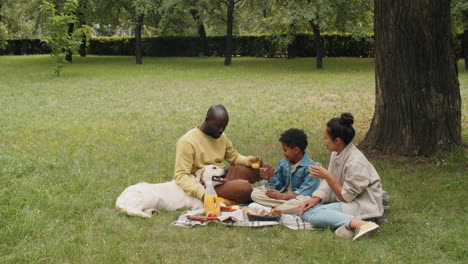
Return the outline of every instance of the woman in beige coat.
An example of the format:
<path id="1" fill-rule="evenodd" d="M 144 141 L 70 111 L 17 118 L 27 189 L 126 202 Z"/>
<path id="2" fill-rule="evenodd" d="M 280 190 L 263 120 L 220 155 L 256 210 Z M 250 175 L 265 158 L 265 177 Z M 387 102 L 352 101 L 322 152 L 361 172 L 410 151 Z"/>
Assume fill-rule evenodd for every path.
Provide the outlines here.
<path id="1" fill-rule="evenodd" d="M 303 203 L 300 207 L 303 219 L 317 227 L 325 227 L 338 228 L 335 232 L 338 236 L 359 239 L 374 232 L 380 227 L 376 224 L 362 219 L 377 218 L 382 216 L 383 212 L 382 198 L 383 192 L 379 176 L 372 165 L 361 152 L 351 142 L 355 134 L 352 124 L 354 123 L 352 114 L 343 113 L 340 118 L 331 119 L 324 130 L 324 140 L 328 150 L 332 151 L 330 162 L 328 169 L 312 166 L 308 166 L 312 177 L 321 178 L 322 182 L 319 187 L 312 195 L 311 199 Z"/>

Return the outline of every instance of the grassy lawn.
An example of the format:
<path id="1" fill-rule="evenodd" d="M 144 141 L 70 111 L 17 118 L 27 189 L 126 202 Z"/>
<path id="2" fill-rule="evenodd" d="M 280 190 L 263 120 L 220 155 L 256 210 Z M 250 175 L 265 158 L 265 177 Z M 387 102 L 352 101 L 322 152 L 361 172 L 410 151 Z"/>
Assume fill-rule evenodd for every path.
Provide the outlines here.
<path id="1" fill-rule="evenodd" d="M 275 165 L 283 157 L 278 139 L 281 132 L 291 127 L 303 128 L 309 136 L 308 154 L 327 166 L 329 157 L 322 140 L 322 130 L 327 120 L 349 110 L 356 118 L 357 141 L 362 140 L 370 124 L 374 106 L 374 65 L 370 59 L 346 58 L 325 58 L 323 71 L 314 69 L 315 59 L 278 59 L 234 58 L 232 67 L 223 67 L 221 58 L 144 58 L 144 65 L 134 65 L 134 57 L 75 57 L 73 64 L 66 66 L 60 78 L 53 77 L 49 66 L 50 56 L 1 56 L 0 64 L 0 263 L 421 263 L 463 263 L 468 259 L 467 176 L 466 148 L 426 161 L 372 160 L 382 179 L 384 188 L 392 197 L 390 218 L 374 237 L 356 242 L 340 239 L 328 230 L 294 231 L 282 226 L 259 228 L 232 228 L 217 224 L 189 229 L 171 226 L 171 222 L 182 212 L 164 212 L 149 220 L 125 216 L 114 209 L 115 199 L 127 186 L 141 181 L 158 182 L 170 180 L 173 174 L 176 140 L 189 129 L 200 124 L 210 103 L 222 103 L 227 107 L 231 120 L 226 132 L 240 153 L 264 156 L 265 160 Z M 463 131 L 464 144 L 468 143 L 468 73 L 459 62 L 459 77 L 462 97 Z"/>

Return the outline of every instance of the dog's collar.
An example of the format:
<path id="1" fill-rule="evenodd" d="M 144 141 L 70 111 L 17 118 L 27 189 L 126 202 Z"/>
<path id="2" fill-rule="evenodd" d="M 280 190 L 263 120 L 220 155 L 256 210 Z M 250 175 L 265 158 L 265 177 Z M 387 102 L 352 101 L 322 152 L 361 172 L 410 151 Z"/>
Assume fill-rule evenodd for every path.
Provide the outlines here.
<path id="1" fill-rule="evenodd" d="M 206 185 L 204 181 L 202 180 L 204 179 L 200 179 L 200 184 L 204 187 L 206 187 Z"/>

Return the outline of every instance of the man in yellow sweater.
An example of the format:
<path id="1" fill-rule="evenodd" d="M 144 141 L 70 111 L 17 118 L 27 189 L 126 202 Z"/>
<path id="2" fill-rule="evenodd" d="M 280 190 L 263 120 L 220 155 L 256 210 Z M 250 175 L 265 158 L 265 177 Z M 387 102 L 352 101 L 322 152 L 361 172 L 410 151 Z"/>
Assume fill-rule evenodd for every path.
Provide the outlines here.
<path id="1" fill-rule="evenodd" d="M 214 165 L 225 168 L 224 159 L 234 167 L 229 168 L 225 183 L 216 187 L 218 196 L 241 203 L 251 201 L 250 195 L 252 191 L 251 183 L 261 180 L 258 169 L 254 169 L 250 168 L 252 163 L 261 161 L 261 157 L 243 156 L 235 150 L 231 142 L 223 132 L 228 124 L 229 118 L 226 108 L 223 105 L 217 104 L 209 107 L 205 120 L 199 127 L 194 128 L 189 131 L 178 140 L 176 150 L 175 173 L 174 180 L 187 194 L 203 200 L 205 190 L 193 182 L 190 175 L 207 165 Z M 274 174 L 274 168 L 264 162 L 263 166 L 268 166 L 270 174 Z"/>

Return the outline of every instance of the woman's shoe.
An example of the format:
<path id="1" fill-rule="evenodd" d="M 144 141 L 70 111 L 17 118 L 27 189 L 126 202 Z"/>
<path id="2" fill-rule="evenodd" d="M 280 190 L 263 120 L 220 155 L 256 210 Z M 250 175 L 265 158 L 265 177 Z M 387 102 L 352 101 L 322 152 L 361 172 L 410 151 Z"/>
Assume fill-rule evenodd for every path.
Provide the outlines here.
<path id="1" fill-rule="evenodd" d="M 355 229 L 355 235 L 353 239 L 353 240 L 357 240 L 374 233 L 378 230 L 379 227 L 380 226 L 372 222 L 367 222 L 367 223 Z"/>
<path id="2" fill-rule="evenodd" d="M 341 238 L 352 239 L 355 234 L 355 232 L 351 229 L 350 229 L 345 226 L 342 226 L 335 230 L 335 235 Z"/>

